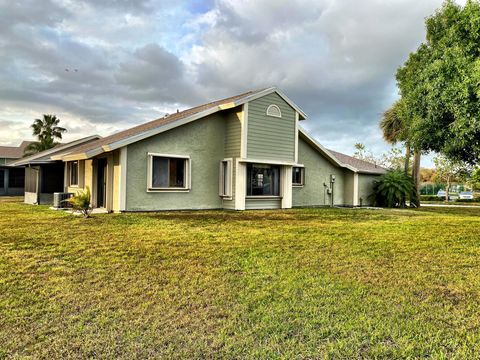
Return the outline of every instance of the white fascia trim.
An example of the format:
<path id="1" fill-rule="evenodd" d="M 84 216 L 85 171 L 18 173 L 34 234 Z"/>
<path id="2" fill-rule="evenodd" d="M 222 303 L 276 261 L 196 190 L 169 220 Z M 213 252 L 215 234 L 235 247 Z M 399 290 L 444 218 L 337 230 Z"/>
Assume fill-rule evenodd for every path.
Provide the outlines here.
<path id="1" fill-rule="evenodd" d="M 301 115 L 302 120 L 306 119 L 307 115 L 292 101 L 280 90 L 276 87 L 271 87 L 261 91 L 245 97 L 235 101 L 234 104 L 237 106 L 245 103 L 259 98 L 269 94 L 275 92 L 286 102 Z"/>
<path id="2" fill-rule="evenodd" d="M 358 169 L 350 165 L 342 163 L 335 157 L 325 148 L 306 132 L 303 128 L 299 126 L 299 133 L 300 133 L 304 136 L 322 152 L 332 161 L 339 166 L 342 167 L 346 168 L 354 172 L 358 172 Z"/>
<path id="3" fill-rule="evenodd" d="M 295 131 L 294 129 L 295 135 L 295 143 L 294 145 L 295 159 L 296 164 L 298 161 L 298 143 L 299 139 L 298 139 L 299 113 L 297 112 L 295 112 Z"/>

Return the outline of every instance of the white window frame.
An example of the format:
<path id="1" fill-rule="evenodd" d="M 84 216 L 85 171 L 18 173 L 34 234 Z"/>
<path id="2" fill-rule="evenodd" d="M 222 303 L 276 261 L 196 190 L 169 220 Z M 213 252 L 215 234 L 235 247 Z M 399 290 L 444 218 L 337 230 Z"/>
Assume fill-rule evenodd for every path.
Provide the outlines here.
<path id="1" fill-rule="evenodd" d="M 189 192 L 191 189 L 191 159 L 189 155 L 185 155 L 154 153 L 149 152 L 147 155 L 147 192 Z M 153 187 L 153 179 L 152 175 L 153 163 L 153 158 L 155 157 L 173 158 L 180 159 L 184 159 L 185 163 L 184 176 L 185 176 L 184 183 L 184 187 Z"/>
<path id="2" fill-rule="evenodd" d="M 297 165 L 292 167 L 292 187 L 303 187 L 305 184 L 305 167 L 303 166 Z M 301 183 L 294 183 L 293 180 L 293 170 L 294 168 L 298 168 L 301 169 Z"/>
<path id="3" fill-rule="evenodd" d="M 282 118 L 282 114 L 280 109 L 278 105 L 274 104 L 272 104 L 268 106 L 266 111 L 266 115 L 269 116 L 273 117 Z M 274 109 L 278 110 L 279 115 L 271 114 L 270 111 L 272 108 L 276 108 Z"/>
<path id="4" fill-rule="evenodd" d="M 219 196 L 225 199 L 232 199 L 233 189 L 233 158 L 227 158 L 220 161 L 219 168 Z M 225 173 L 223 165 L 225 162 L 227 165 L 227 173 Z M 225 188 L 227 189 L 227 193 L 224 193 Z M 226 187 L 225 184 L 225 180 L 226 182 Z"/>
<path id="5" fill-rule="evenodd" d="M 80 163 L 78 160 L 73 160 L 75 161 L 68 161 L 67 164 L 68 185 L 71 187 L 77 187 L 79 186 L 79 182 L 80 172 L 79 174 L 80 166 L 79 167 Z M 72 169 L 74 165 L 75 162 L 76 164 L 77 175 L 77 179 L 76 183 L 73 183 L 72 180 Z"/>

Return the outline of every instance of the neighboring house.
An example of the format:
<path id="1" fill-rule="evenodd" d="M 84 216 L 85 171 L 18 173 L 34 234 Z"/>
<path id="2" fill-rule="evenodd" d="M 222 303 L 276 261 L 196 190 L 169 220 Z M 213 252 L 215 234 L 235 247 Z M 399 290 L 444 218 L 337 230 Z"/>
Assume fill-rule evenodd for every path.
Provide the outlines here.
<path id="1" fill-rule="evenodd" d="M 18 147 L 10 146 L 0 146 L 0 196 L 16 196 L 23 195 L 24 191 L 24 187 L 25 173 L 23 168 L 10 167 L 8 164 L 18 159 L 22 158 L 26 147 L 32 142 L 28 141 L 23 141 Z"/>
<path id="2" fill-rule="evenodd" d="M 95 135 L 76 140 L 65 144 L 60 144 L 52 148 L 18 160 L 8 164 L 11 166 L 20 167 L 25 175 L 25 189 L 24 193 L 25 199 L 25 203 L 34 204 L 52 204 L 53 200 L 53 193 L 58 192 L 64 192 L 64 186 L 65 166 L 63 161 L 53 160 L 52 156 L 60 154 L 66 154 L 72 149 L 83 144 L 93 141 L 98 140 L 101 136 Z"/>
<path id="3" fill-rule="evenodd" d="M 385 171 L 381 168 L 353 162 L 351 157 L 344 158 L 325 149 L 298 125 L 307 118 L 303 111 L 277 88 L 249 92 L 182 111 L 73 148 L 68 151 L 51 155 L 50 160 L 65 161 L 64 192 L 77 192 L 88 187 L 92 190 L 92 206 L 110 211 L 145 211 L 199 209 L 273 209 L 297 206 L 314 206 L 335 205 L 356 206 L 369 204 L 367 199 L 372 186 L 372 179 Z"/>

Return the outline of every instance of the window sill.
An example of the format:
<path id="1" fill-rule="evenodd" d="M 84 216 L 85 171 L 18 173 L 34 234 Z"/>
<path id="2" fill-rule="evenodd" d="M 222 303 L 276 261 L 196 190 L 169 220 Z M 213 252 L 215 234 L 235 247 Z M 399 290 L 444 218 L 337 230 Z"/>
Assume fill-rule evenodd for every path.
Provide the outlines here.
<path id="1" fill-rule="evenodd" d="M 292 187 L 300 187 L 298 188 L 304 187 L 304 184 L 292 184 Z"/>
<path id="2" fill-rule="evenodd" d="M 232 195 L 218 195 L 224 200 L 231 200 L 233 199 Z"/>
<path id="3" fill-rule="evenodd" d="M 264 196 L 246 196 L 246 199 L 251 200 L 258 200 L 275 199 L 282 199 L 282 197 L 280 196 L 275 196 L 268 195 Z"/>
<path id="4" fill-rule="evenodd" d="M 161 192 L 168 192 L 166 193 L 178 192 L 183 193 L 190 192 L 190 189 L 186 188 L 149 188 L 148 187 L 147 192 L 152 192 L 156 193 Z"/>

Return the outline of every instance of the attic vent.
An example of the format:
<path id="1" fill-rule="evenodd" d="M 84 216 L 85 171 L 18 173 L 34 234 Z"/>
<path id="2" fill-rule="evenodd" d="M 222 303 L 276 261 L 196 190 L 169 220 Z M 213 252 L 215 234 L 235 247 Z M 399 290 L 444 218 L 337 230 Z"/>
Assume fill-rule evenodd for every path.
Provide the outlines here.
<path id="1" fill-rule="evenodd" d="M 272 104 L 268 106 L 266 113 L 269 117 L 270 116 L 281 118 L 282 116 L 280 108 L 276 105 Z"/>

